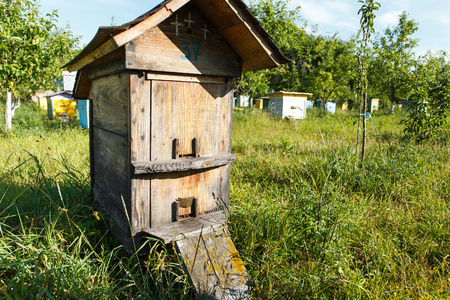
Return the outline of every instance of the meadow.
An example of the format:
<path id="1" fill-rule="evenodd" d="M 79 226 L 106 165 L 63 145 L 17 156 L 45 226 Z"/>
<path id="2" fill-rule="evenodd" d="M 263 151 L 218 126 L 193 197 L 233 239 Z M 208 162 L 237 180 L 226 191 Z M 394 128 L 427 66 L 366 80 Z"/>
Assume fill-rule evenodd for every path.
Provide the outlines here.
<path id="1" fill-rule="evenodd" d="M 366 158 L 362 164 L 357 146 L 357 112 L 348 112 L 331 115 L 312 110 L 304 121 L 274 120 L 265 112 L 250 109 L 233 113 L 233 153 L 236 157 L 231 173 L 231 210 L 229 228 L 249 274 L 252 299 L 450 299 L 450 167 L 449 128 L 436 141 L 419 145 L 405 138 L 400 122 L 405 113 L 389 114 L 382 112 L 373 115 L 373 124 L 368 122 Z M 88 130 L 78 127 L 75 121 L 68 124 L 47 120 L 45 113 L 30 102 L 17 109 L 11 133 L 0 133 L 0 299 L 191 299 L 193 294 L 189 281 L 172 246 L 150 241 L 152 247 L 146 268 L 141 268 L 109 232 L 101 213 L 97 211 L 90 194 Z M 5 127 L 0 119 L 0 129 Z"/>

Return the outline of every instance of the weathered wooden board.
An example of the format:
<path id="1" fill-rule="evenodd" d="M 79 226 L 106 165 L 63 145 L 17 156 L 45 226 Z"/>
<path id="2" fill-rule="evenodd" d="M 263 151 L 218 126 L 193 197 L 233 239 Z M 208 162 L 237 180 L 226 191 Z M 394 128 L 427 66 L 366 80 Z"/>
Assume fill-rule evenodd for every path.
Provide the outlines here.
<path id="1" fill-rule="evenodd" d="M 120 74 L 104 76 L 93 81 L 93 116 L 92 125 L 102 128 L 120 135 L 124 137 L 128 137 L 128 124 L 129 78 L 129 74 L 125 73 Z"/>
<path id="2" fill-rule="evenodd" d="M 179 172 L 193 170 L 198 170 L 216 167 L 221 166 L 232 163 L 235 159 L 234 155 L 227 153 L 214 156 L 206 156 L 194 158 L 195 157 L 188 157 L 177 159 L 155 161 L 155 162 L 148 161 L 140 162 L 133 163 L 134 170 L 134 174 L 151 174 L 156 173 Z"/>
<path id="3" fill-rule="evenodd" d="M 99 59 L 84 68 L 87 72 L 87 79 L 91 80 L 107 75 L 117 73 L 126 69 L 125 62 L 125 49 L 126 48 L 122 47 L 118 49 Z"/>
<path id="4" fill-rule="evenodd" d="M 173 140 L 178 138 L 180 155 L 192 154 L 192 139 L 197 138 L 199 142 L 199 157 L 207 155 L 217 156 L 223 154 L 230 154 L 231 146 L 232 88 L 232 80 L 226 84 L 206 84 L 191 82 L 160 81 L 152 80 L 152 121 L 151 130 L 152 134 L 151 161 L 155 163 L 172 159 Z M 200 214 L 218 209 L 223 202 L 228 206 L 229 192 L 229 165 L 203 171 L 186 171 L 177 173 L 155 174 L 151 176 L 151 227 L 171 222 L 171 215 L 172 204 L 177 198 L 194 197 L 198 198 Z M 180 209 L 180 214 L 188 214 L 190 209 Z"/>
<path id="5" fill-rule="evenodd" d="M 108 203 L 103 204 L 107 209 L 109 205 L 115 205 L 120 208 L 123 207 L 122 202 L 122 196 L 128 203 L 129 199 L 129 182 L 126 180 L 129 167 L 127 155 L 128 151 L 127 150 L 128 146 L 127 139 L 111 132 L 92 126 L 93 136 L 92 144 L 95 150 L 92 159 L 95 176 L 94 182 L 109 198 Z M 129 202 L 127 210 L 131 209 Z"/>
<path id="6" fill-rule="evenodd" d="M 194 74 L 237 77 L 241 75 L 242 63 L 240 58 L 229 44 L 208 20 L 198 9 L 195 5 L 188 3 L 156 27 L 150 29 L 136 39 L 126 45 L 126 68 L 145 70 L 189 74 Z"/>
<path id="7" fill-rule="evenodd" d="M 192 0 L 197 5 L 204 15 L 208 16 L 212 23 L 238 54 L 242 59 L 242 71 L 248 71 L 276 67 L 283 63 L 289 62 L 280 53 L 278 49 L 259 25 L 257 20 L 237 1 L 231 0 L 211 0 L 207 1 L 201 0 Z"/>
<path id="8" fill-rule="evenodd" d="M 119 208 L 113 205 L 105 206 L 104 205 L 108 205 L 109 197 L 102 192 L 95 184 L 93 187 L 93 194 L 99 206 L 100 211 L 106 216 L 105 220 L 107 221 L 111 231 L 119 240 L 125 247 L 125 249 L 131 253 L 136 253 L 140 246 L 141 246 L 142 242 L 139 238 L 135 239 L 131 234 L 131 229 L 129 217 L 125 213 L 124 209 Z"/>
<path id="9" fill-rule="evenodd" d="M 176 241 L 188 237 L 200 234 L 201 230 L 209 230 L 213 229 L 217 230 L 225 225 L 227 220 L 226 216 L 224 211 L 219 211 L 208 214 L 201 215 L 196 218 L 191 218 L 183 220 L 179 222 L 170 223 L 146 229 L 144 232 L 152 236 L 160 239 L 167 244 L 173 241 Z M 227 213 L 229 211 L 225 211 Z"/>
<path id="10" fill-rule="evenodd" d="M 130 147 L 131 162 L 142 161 L 150 161 L 151 135 L 150 125 L 151 123 L 151 102 L 150 91 L 151 81 L 146 80 L 145 76 L 136 74 L 130 74 L 130 128 Z M 131 212 L 133 235 L 147 228 L 150 227 L 150 176 L 142 176 L 137 178 L 131 174 Z"/>
<path id="11" fill-rule="evenodd" d="M 109 215 L 108 218 L 112 223 L 111 225 L 116 227 L 126 235 L 119 238 L 121 239 L 131 239 L 130 228 L 130 221 L 123 207 L 124 207 L 122 203 L 118 206 L 110 202 L 111 197 L 104 192 L 101 188 L 94 184 L 93 189 L 93 194 L 98 204 L 105 214 Z"/>
<path id="12" fill-rule="evenodd" d="M 93 98 L 92 105 L 92 124 L 90 130 L 90 140 L 92 150 L 91 155 L 91 163 L 93 180 L 92 185 L 94 197 L 100 205 L 113 219 L 117 226 L 124 235 L 129 233 L 130 229 L 129 220 L 124 220 L 125 213 L 124 202 L 128 215 L 131 210 L 130 196 L 131 198 L 129 174 L 131 169 L 129 155 L 128 124 L 129 74 L 118 74 L 116 75 L 109 75 L 93 80 L 92 89 Z M 123 235 L 121 239 L 126 238 Z"/>
<path id="13" fill-rule="evenodd" d="M 151 72 L 153 73 L 147 73 L 146 76 L 148 80 L 170 81 L 187 82 L 207 83 L 220 84 L 224 84 L 227 82 L 226 81 L 225 77 L 220 76 L 188 75 L 179 75 L 164 73 L 155 73 Z"/>
<path id="14" fill-rule="evenodd" d="M 151 161 L 172 159 L 172 143 L 175 138 L 180 138 L 180 154 L 188 154 L 192 152 L 192 139 L 199 138 L 200 155 L 215 155 L 231 152 L 231 132 L 233 89 L 232 81 L 225 85 L 215 84 L 203 84 L 191 82 L 177 82 L 152 80 L 152 140 Z"/>
<path id="15" fill-rule="evenodd" d="M 172 223 L 172 206 L 173 202 L 180 198 L 196 197 L 198 200 L 198 209 L 200 214 L 217 210 L 224 206 L 228 207 L 229 187 L 225 186 L 230 169 L 229 165 L 207 170 L 157 174 L 151 175 L 151 227 Z M 180 208 L 180 215 L 190 214 L 190 208 Z"/>
<path id="16" fill-rule="evenodd" d="M 92 99 L 92 84 L 91 80 L 88 79 L 87 71 L 88 70 L 84 68 L 80 70 L 77 73 L 74 89 L 73 94 L 74 99 Z"/>
<path id="17" fill-rule="evenodd" d="M 214 228 L 205 228 L 199 234 L 187 237 L 176 242 L 177 247 L 183 259 L 185 266 L 196 289 L 197 295 L 199 299 L 249 299 L 247 281 L 247 277 L 244 265 L 232 241 L 227 227 L 224 226 L 218 229 Z"/>

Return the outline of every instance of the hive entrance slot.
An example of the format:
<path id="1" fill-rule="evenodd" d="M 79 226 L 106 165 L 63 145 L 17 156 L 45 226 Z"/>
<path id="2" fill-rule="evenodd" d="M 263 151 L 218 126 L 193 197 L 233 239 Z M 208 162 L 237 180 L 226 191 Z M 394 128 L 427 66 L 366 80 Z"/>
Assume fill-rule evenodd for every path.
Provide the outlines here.
<path id="1" fill-rule="evenodd" d="M 198 216 L 198 199 L 194 197 L 189 197 L 185 198 L 179 198 L 175 201 L 173 202 L 172 207 L 172 221 L 174 222 L 178 222 L 182 220 L 190 218 L 194 218 Z M 190 208 L 190 214 L 184 215 L 180 215 L 180 208 Z"/>
<path id="2" fill-rule="evenodd" d="M 174 138 L 176 139 L 173 139 L 172 151 L 173 155 L 172 159 L 177 159 L 181 157 L 199 157 L 199 142 L 198 138 L 193 138 L 192 141 L 192 152 L 190 153 L 181 153 L 180 148 L 180 139 L 178 138 Z"/>

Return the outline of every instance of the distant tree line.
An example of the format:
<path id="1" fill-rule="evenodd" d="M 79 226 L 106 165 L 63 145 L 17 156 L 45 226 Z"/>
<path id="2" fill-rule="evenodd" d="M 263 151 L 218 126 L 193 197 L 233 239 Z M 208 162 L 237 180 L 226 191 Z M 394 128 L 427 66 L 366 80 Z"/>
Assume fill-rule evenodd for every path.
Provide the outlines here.
<path id="1" fill-rule="evenodd" d="M 264 97 L 268 92 L 281 90 L 313 93 L 313 99 L 321 99 L 324 103 L 334 98 L 349 103 L 350 107 L 359 108 L 361 103 L 359 75 L 362 32 L 358 32 L 349 40 L 343 40 L 338 35 L 326 36 L 306 31 L 307 21 L 300 17 L 301 7 L 290 9 L 288 5 L 289 0 L 274 1 L 260 0 L 250 4 L 250 9 L 283 52 L 292 62 L 275 69 L 265 70 L 245 73 L 237 83 L 237 90 L 252 97 Z M 377 33 L 371 38 L 365 51 L 368 97 L 380 98 L 384 105 L 399 104 L 405 99 L 410 99 L 413 109 L 408 117 L 404 122 L 406 126 L 405 132 L 412 135 L 419 141 L 430 139 L 445 122 L 449 106 L 450 67 L 448 54 L 443 51 L 417 56 L 414 51 L 419 41 L 411 36 L 419 29 L 417 22 L 408 18 L 408 14 L 404 11 L 399 17 L 397 26 L 386 28 L 382 34 Z M 426 107 L 434 107 L 432 111 L 427 111 Z"/>
<path id="2" fill-rule="evenodd" d="M 251 10 L 282 51 L 292 62 L 275 69 L 250 72 L 245 73 L 237 84 L 238 89 L 254 97 L 261 97 L 272 91 L 284 90 L 313 93 L 313 98 L 325 100 L 336 99 L 345 101 L 354 106 L 359 106 L 359 97 L 357 97 L 358 65 L 358 55 L 359 51 L 358 32 L 351 40 L 343 40 L 336 34 L 332 36 L 326 36 L 313 32 L 306 32 L 307 21 L 300 17 L 301 7 L 289 10 L 288 1 L 279 0 L 275 1 L 260 0 L 249 5 Z M 428 97 L 424 93 L 417 90 L 417 83 L 420 82 L 423 90 L 425 84 L 424 80 L 430 72 L 445 72 L 448 68 L 448 57 L 445 52 L 431 53 L 417 57 L 413 52 L 419 41 L 411 37 L 418 29 L 418 22 L 408 19 L 408 14 L 404 11 L 399 17 L 397 26 L 388 28 L 381 34 L 376 34 L 369 45 L 367 52 L 367 59 L 368 91 L 369 97 L 376 97 L 384 99 L 386 104 L 395 103 L 401 103 L 402 99 L 417 97 Z"/>

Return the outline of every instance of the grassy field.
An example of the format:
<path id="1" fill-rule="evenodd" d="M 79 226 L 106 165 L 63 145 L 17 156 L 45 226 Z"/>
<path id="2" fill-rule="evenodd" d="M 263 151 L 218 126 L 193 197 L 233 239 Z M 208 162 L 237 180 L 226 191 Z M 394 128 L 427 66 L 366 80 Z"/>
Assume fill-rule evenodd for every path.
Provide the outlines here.
<path id="1" fill-rule="evenodd" d="M 375 114 L 372 124 L 368 123 L 368 142 L 366 160 L 361 168 L 356 147 L 357 126 L 355 113 L 321 115 L 313 110 L 305 121 L 272 120 L 266 113 L 254 110 L 233 113 L 233 152 L 237 158 L 232 167 L 230 229 L 250 276 L 253 299 L 450 299 L 450 173 L 448 130 L 439 142 L 417 145 L 404 139 L 400 122 L 402 115 Z M 28 103 L 17 110 L 11 134 L 0 134 L 0 298 L 11 299 L 110 299 L 190 299 L 192 291 L 185 273 L 171 246 L 153 244 L 147 268 L 139 268 L 109 232 L 102 217 L 95 209 L 89 190 L 88 131 L 75 125 L 46 120 L 45 113 Z"/>

